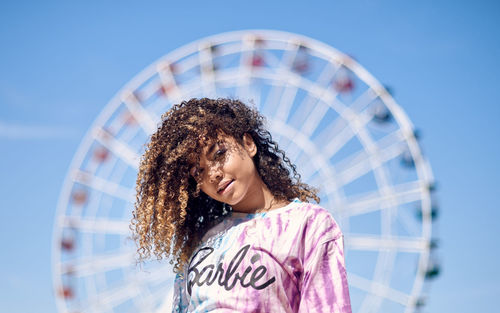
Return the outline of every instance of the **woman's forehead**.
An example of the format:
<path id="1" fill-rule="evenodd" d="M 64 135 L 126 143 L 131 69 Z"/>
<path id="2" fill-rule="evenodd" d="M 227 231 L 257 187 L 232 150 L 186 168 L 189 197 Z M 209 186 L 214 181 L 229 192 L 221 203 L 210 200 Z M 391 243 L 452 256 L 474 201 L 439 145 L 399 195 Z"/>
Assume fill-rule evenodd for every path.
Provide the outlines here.
<path id="1" fill-rule="evenodd" d="M 217 137 L 211 138 L 203 142 L 200 142 L 201 151 L 201 155 L 203 156 L 207 156 L 214 152 L 214 151 L 219 145 L 224 144 L 224 145 L 231 144 L 235 141 L 233 137 L 225 134 L 218 134 Z"/>
<path id="2" fill-rule="evenodd" d="M 207 135 L 202 136 L 199 141 L 199 146 L 203 152 L 207 152 L 212 149 L 215 145 L 223 143 L 231 143 L 236 141 L 234 137 L 225 133 L 221 131 L 219 131 L 215 134 L 211 136 L 207 134 Z"/>
<path id="3" fill-rule="evenodd" d="M 198 162 L 209 157 L 221 144 L 225 145 L 229 145 L 231 146 L 237 144 L 236 140 L 233 136 L 222 133 L 220 133 L 215 136 L 211 137 L 207 136 L 200 138 L 198 145 L 198 149 L 196 149 L 196 154 L 192 156 L 190 164 L 197 165 Z"/>
<path id="4" fill-rule="evenodd" d="M 215 147 L 218 142 L 221 142 L 221 139 L 214 136 L 213 136 L 204 135 L 199 138 L 194 150 L 187 156 L 188 160 L 188 163 L 192 165 L 193 166 L 198 165 L 199 161 L 201 160 L 203 156 L 206 156 L 209 152 L 211 150 Z"/>

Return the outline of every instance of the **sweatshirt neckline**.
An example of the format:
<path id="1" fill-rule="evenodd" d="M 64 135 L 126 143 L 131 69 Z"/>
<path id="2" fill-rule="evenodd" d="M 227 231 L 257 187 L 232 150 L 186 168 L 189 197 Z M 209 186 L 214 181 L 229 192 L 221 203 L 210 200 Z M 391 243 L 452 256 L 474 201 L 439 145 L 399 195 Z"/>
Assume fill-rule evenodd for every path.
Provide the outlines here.
<path id="1" fill-rule="evenodd" d="M 261 212 L 250 213 L 238 212 L 232 211 L 230 217 L 237 218 L 248 218 L 263 217 L 282 212 L 301 203 L 302 202 L 298 199 L 294 199 L 289 203 L 284 206 L 267 211 Z"/>

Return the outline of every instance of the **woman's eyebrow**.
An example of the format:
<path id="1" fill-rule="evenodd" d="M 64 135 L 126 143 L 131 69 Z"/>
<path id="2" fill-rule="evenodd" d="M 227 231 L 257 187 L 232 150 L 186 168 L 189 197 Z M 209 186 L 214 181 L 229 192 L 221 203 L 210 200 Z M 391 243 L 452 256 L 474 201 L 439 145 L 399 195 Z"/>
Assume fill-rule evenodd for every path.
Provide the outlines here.
<path id="1" fill-rule="evenodd" d="M 213 143 L 209 146 L 209 150 L 208 148 L 206 155 L 211 155 L 213 152 L 217 144 L 218 143 Z"/>

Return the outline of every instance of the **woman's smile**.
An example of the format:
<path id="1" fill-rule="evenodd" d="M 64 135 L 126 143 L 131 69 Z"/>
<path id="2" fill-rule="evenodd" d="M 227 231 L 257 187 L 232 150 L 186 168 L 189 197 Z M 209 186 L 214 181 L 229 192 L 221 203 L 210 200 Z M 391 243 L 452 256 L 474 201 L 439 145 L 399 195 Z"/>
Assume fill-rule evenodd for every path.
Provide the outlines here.
<path id="1" fill-rule="evenodd" d="M 227 179 L 229 180 L 225 180 L 220 183 L 219 182 L 219 186 L 217 190 L 217 193 L 223 195 L 230 191 L 231 190 L 233 185 L 234 179 Z"/>

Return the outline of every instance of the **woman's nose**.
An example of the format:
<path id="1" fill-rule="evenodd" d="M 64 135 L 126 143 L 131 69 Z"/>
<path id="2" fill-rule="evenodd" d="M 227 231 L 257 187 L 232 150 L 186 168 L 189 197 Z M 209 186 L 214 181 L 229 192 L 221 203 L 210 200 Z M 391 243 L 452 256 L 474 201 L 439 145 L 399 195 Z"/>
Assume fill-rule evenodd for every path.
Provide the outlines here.
<path id="1" fill-rule="evenodd" d="M 209 174 L 209 179 L 211 183 L 217 183 L 221 180 L 222 176 L 222 172 L 220 167 L 218 166 L 214 166 L 210 169 Z"/>

